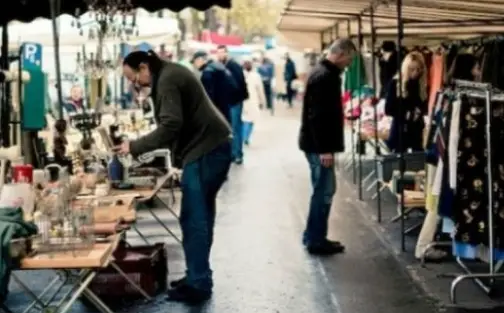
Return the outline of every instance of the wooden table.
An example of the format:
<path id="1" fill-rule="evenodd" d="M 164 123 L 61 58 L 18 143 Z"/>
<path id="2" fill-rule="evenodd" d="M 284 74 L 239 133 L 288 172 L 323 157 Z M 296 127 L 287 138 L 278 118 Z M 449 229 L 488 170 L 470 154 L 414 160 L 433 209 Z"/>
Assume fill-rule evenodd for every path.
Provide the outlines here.
<path id="1" fill-rule="evenodd" d="M 91 246 L 89 250 L 76 251 L 75 253 L 67 252 L 42 253 L 23 258 L 20 262 L 20 267 L 12 272 L 12 278 L 33 300 L 31 304 L 25 309 L 25 313 L 30 312 L 37 304 L 45 310 L 51 308 L 51 312 L 60 313 L 64 313 L 68 312 L 77 299 L 84 295 L 95 307 L 100 313 L 113 313 L 113 311 L 98 298 L 88 287 L 100 269 L 106 268 L 113 259 L 112 255 L 116 248 L 120 237 L 119 235 L 114 235 L 111 242 L 103 243 L 96 243 Z M 57 275 L 39 295 L 35 294 L 30 288 L 32 284 L 26 284 L 16 275 L 16 271 L 25 271 L 27 270 L 52 270 L 57 272 Z M 52 306 L 53 299 L 63 290 L 63 285 L 67 285 L 71 288 L 63 296 L 55 306 Z M 61 287 L 57 288 L 51 297 L 47 297 L 54 287 L 60 281 L 62 281 Z M 48 301 L 43 301 L 47 298 L 51 299 Z"/>
<path id="2" fill-rule="evenodd" d="M 93 213 L 95 223 L 107 223 L 121 221 L 128 223 L 134 223 L 136 220 L 136 208 L 135 204 L 136 198 L 134 195 L 124 196 L 119 195 L 115 196 L 109 196 L 94 198 L 79 198 L 73 201 L 73 205 L 85 204 L 88 201 L 92 201 L 94 206 Z"/>
<path id="3" fill-rule="evenodd" d="M 116 247 L 116 242 L 111 242 L 109 243 L 95 243 L 89 250 L 60 252 L 50 253 L 43 253 L 37 254 L 23 258 L 20 262 L 20 269 L 23 270 L 48 269 L 65 269 L 88 268 L 100 268 L 108 266 L 108 261 Z"/>

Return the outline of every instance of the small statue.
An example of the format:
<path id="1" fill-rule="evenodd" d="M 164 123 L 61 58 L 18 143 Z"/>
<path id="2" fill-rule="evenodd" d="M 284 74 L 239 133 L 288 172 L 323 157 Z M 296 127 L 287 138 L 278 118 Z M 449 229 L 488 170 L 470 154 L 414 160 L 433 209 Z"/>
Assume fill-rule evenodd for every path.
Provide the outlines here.
<path id="1" fill-rule="evenodd" d="M 55 163 L 56 163 L 63 167 L 67 167 L 70 173 L 71 163 L 66 156 L 66 147 L 68 143 L 66 136 L 67 127 L 67 123 L 64 119 L 60 119 L 55 122 L 55 130 L 56 132 L 54 136 L 53 149 L 54 159 Z"/>

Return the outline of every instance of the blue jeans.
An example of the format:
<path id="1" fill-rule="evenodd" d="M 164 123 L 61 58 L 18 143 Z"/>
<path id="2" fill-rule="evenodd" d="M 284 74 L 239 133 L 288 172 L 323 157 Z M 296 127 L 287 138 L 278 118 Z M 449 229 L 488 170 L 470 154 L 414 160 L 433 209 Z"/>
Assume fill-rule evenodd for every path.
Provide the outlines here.
<path id="1" fill-rule="evenodd" d="M 311 179 L 313 191 L 310 202 L 309 213 L 306 228 L 303 237 L 303 244 L 309 246 L 323 244 L 326 239 L 328 231 L 328 221 L 333 197 L 336 191 L 336 179 L 333 165 L 330 167 L 324 167 L 321 163 L 319 154 L 311 153 L 305 153 L 310 167 L 311 173 Z"/>
<path id="2" fill-rule="evenodd" d="M 249 143 L 250 139 L 253 129 L 254 123 L 252 122 L 243 122 L 242 132 L 243 140 L 244 143 L 247 144 Z"/>
<path id="3" fill-rule="evenodd" d="M 183 168 L 183 172 L 181 181 L 182 193 L 180 220 L 183 238 L 183 246 L 186 262 L 186 276 L 188 285 L 197 289 L 210 292 L 213 286 L 211 269 L 209 260 L 211 248 L 213 241 L 213 233 L 216 211 L 216 196 L 227 176 L 231 162 L 231 151 L 230 143 L 225 143 L 193 162 L 186 164 Z"/>
<path id="4" fill-rule="evenodd" d="M 233 133 L 232 150 L 232 156 L 234 160 L 241 160 L 243 157 L 243 140 L 242 135 L 243 129 L 242 131 L 243 125 L 242 117 L 243 107 L 243 103 L 239 103 L 231 106 L 230 112 L 231 114 L 231 121 Z"/>

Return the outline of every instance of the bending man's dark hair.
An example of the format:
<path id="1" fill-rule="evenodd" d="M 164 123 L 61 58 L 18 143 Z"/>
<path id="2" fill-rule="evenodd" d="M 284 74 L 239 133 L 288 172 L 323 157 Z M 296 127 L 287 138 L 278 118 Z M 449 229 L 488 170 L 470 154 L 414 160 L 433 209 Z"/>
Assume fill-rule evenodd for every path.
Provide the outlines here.
<path id="1" fill-rule="evenodd" d="M 123 61 L 123 65 L 126 65 L 137 71 L 140 69 L 140 64 L 148 64 L 149 70 L 153 73 L 158 73 L 162 66 L 162 61 L 156 53 L 152 50 L 148 50 L 147 52 L 143 51 L 134 51 L 130 53 L 125 57 Z"/>

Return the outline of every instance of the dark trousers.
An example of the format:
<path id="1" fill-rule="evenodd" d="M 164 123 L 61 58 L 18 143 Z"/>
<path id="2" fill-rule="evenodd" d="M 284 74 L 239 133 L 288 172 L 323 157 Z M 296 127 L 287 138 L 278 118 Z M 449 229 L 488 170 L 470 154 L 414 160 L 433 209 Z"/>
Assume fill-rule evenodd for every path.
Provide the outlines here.
<path id="1" fill-rule="evenodd" d="M 336 191 L 336 179 L 334 169 L 334 167 L 326 167 L 322 166 L 319 155 L 314 153 L 306 153 L 306 157 L 308 161 L 311 173 L 311 181 L 313 190 L 310 202 L 309 213 L 306 228 L 303 237 L 303 244 L 309 246 L 314 245 L 323 244 L 326 239 L 328 231 L 328 221 L 333 197 Z"/>
<path id="2" fill-rule="evenodd" d="M 205 291 L 211 291 L 213 286 L 212 273 L 209 260 L 211 248 L 213 241 L 214 227 L 216 212 L 216 200 L 217 194 L 226 178 L 231 164 L 231 143 L 225 143 L 195 161 L 189 163 L 184 166 L 181 182 L 182 194 L 180 221 L 183 238 L 183 247 L 185 255 L 187 271 L 186 270 L 187 284 L 195 288 Z"/>
<path id="3" fill-rule="evenodd" d="M 292 87 L 292 85 L 293 81 L 286 81 L 286 92 L 287 100 L 289 107 L 292 107 L 293 103 L 293 99 L 295 95 L 295 91 Z"/>
<path id="4" fill-rule="evenodd" d="M 272 111 L 273 111 L 273 98 L 271 82 L 265 82 L 263 81 L 264 90 L 266 101 L 266 108 Z"/>
<path id="5" fill-rule="evenodd" d="M 243 108 L 243 103 L 239 103 L 231 106 L 230 112 L 231 124 L 233 133 L 232 150 L 232 155 L 235 161 L 243 159 L 243 140 L 242 136 L 243 132 L 243 122 L 242 118 Z"/>

